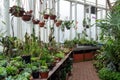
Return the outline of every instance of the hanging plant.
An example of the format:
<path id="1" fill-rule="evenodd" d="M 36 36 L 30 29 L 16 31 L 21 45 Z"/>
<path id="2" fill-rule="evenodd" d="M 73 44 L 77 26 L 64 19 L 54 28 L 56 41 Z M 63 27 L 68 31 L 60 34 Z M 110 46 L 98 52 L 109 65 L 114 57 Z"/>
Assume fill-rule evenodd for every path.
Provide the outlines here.
<path id="1" fill-rule="evenodd" d="M 32 10 L 25 12 L 22 17 L 22 20 L 25 21 L 30 21 L 32 16 Z"/>
<path id="2" fill-rule="evenodd" d="M 45 23 L 45 21 L 40 21 L 39 24 L 40 27 L 44 27 Z"/>
<path id="3" fill-rule="evenodd" d="M 18 6 L 14 5 L 15 6 L 11 7 L 10 6 L 9 13 L 11 13 L 11 15 L 14 15 L 16 17 L 22 17 L 25 11 L 23 10 L 25 9 Z"/>
<path id="4" fill-rule="evenodd" d="M 44 19 L 48 19 L 49 18 L 49 14 L 45 13 L 47 14 L 42 15 L 44 16 Z"/>
<path id="5" fill-rule="evenodd" d="M 33 24 L 39 24 L 40 20 L 36 19 L 32 19 Z"/>
<path id="6" fill-rule="evenodd" d="M 62 20 L 57 20 L 56 25 L 58 27 L 62 24 Z"/>
<path id="7" fill-rule="evenodd" d="M 88 28 L 90 27 L 89 23 L 90 25 L 90 19 L 88 17 L 86 21 L 85 17 L 83 20 L 83 27 Z"/>
<path id="8" fill-rule="evenodd" d="M 62 25 L 63 26 L 67 27 L 65 28 L 69 30 L 70 29 L 72 24 L 73 24 L 74 21 L 72 20 L 73 21 L 67 20 L 65 20 Z"/>
<path id="9" fill-rule="evenodd" d="M 52 14 L 51 13 L 50 18 L 51 20 L 55 20 L 56 19 L 56 15 Z"/>
<path id="10" fill-rule="evenodd" d="M 54 14 L 53 15 L 54 11 L 53 12 L 54 8 L 48 10 L 51 10 L 49 11 L 50 13 L 49 12 L 50 18 L 51 20 L 55 20 L 57 16 Z"/>

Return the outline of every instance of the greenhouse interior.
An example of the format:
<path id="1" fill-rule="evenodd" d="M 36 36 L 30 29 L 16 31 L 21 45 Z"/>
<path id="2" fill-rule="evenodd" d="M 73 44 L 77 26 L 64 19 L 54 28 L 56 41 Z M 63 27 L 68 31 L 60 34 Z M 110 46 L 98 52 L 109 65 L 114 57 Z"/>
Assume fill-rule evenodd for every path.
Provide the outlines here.
<path id="1" fill-rule="evenodd" d="M 120 80 L 120 22 L 120 0 L 0 0 L 0 58 L 0 80 Z"/>

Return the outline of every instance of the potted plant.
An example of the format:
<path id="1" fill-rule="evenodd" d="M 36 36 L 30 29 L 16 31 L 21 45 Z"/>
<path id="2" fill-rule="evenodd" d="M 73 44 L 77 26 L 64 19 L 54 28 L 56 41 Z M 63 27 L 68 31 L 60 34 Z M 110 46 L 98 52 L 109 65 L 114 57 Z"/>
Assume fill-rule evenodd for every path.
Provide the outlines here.
<path id="1" fill-rule="evenodd" d="M 54 14 L 50 14 L 50 18 L 51 20 L 55 20 L 56 19 L 56 15 Z"/>
<path id="2" fill-rule="evenodd" d="M 28 34 L 27 32 L 25 35 L 25 41 L 23 45 L 23 49 L 22 47 L 21 52 L 22 56 L 21 56 L 24 62 L 26 63 L 30 63 L 31 61 L 31 48 L 32 50 L 31 45 L 31 40 L 29 35 Z"/>
<path id="3" fill-rule="evenodd" d="M 57 20 L 56 23 L 57 28 L 58 27 L 62 24 L 62 20 Z"/>
<path id="4" fill-rule="evenodd" d="M 21 54 L 22 52 L 22 56 L 21 56 L 24 62 L 26 63 L 30 63 L 31 61 L 30 48 L 29 46 L 31 45 L 25 44 L 23 49 L 22 50 Z"/>
<path id="5" fill-rule="evenodd" d="M 39 24 L 40 20 L 36 19 L 33 18 L 32 20 L 33 24 Z"/>
<path id="6" fill-rule="evenodd" d="M 46 13 L 43 15 L 44 19 L 48 19 L 50 15 Z"/>
<path id="7" fill-rule="evenodd" d="M 45 23 L 45 21 L 40 21 L 39 24 L 40 27 L 44 27 Z"/>
<path id="8" fill-rule="evenodd" d="M 13 76 L 15 75 L 19 72 L 17 68 L 17 67 L 10 65 L 9 64 L 6 68 L 7 75 L 11 76 L 9 75 Z"/>
<path id="9" fill-rule="evenodd" d="M 54 8 L 50 9 L 49 10 L 49 15 L 51 20 L 55 20 L 57 16 L 54 14 Z"/>
<path id="10" fill-rule="evenodd" d="M 83 22 L 83 27 L 88 28 L 91 26 L 89 25 L 91 20 L 89 18 L 85 19 L 84 17 Z"/>
<path id="11" fill-rule="evenodd" d="M 10 13 L 12 14 L 10 15 L 14 15 L 16 17 L 22 17 L 25 11 L 24 10 L 24 9 L 19 6 L 13 5 L 15 6 L 10 7 L 9 12 Z"/>
<path id="12" fill-rule="evenodd" d="M 22 17 L 22 20 L 25 21 L 30 21 L 32 16 L 32 10 L 25 12 Z"/>
<path id="13" fill-rule="evenodd" d="M 58 62 L 59 61 L 63 58 L 64 58 L 64 53 L 60 51 L 59 53 L 55 54 L 55 58 Z"/>
<path id="14" fill-rule="evenodd" d="M 41 62 L 40 69 L 40 73 L 41 79 L 47 78 L 49 73 L 48 65 L 47 64 L 45 60 L 42 60 Z"/>
<path id="15" fill-rule="evenodd" d="M 38 79 L 39 77 L 39 67 L 33 65 L 32 68 L 32 75 L 33 79 Z"/>
<path id="16" fill-rule="evenodd" d="M 65 26 L 67 28 L 65 29 L 70 29 L 72 24 L 73 24 L 74 21 L 72 20 L 73 21 L 69 20 L 65 20 L 65 22 L 64 20 L 62 26 Z"/>
<path id="17" fill-rule="evenodd" d="M 0 80 L 3 80 L 7 75 L 6 68 L 4 67 L 0 67 Z"/>

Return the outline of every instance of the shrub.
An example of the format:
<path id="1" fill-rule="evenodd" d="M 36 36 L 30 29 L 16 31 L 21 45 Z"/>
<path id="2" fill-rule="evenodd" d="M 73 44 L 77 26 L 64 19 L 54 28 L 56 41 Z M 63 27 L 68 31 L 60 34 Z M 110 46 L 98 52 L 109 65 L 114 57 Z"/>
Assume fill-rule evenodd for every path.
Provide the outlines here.
<path id="1" fill-rule="evenodd" d="M 99 76 L 101 79 L 102 80 L 120 80 L 120 72 L 118 72 L 112 71 L 106 68 L 102 68 L 99 72 Z"/>

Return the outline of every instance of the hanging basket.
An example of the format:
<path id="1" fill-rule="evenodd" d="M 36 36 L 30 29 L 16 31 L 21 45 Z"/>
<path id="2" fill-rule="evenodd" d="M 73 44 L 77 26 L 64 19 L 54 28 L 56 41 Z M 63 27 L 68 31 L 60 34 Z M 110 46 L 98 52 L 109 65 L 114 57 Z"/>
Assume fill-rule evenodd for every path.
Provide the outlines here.
<path id="1" fill-rule="evenodd" d="M 49 14 L 44 14 L 43 17 L 44 15 L 44 19 L 48 19 L 49 18 Z"/>
<path id="2" fill-rule="evenodd" d="M 32 16 L 32 10 L 25 12 L 23 16 L 22 15 L 22 20 L 25 21 L 30 21 Z"/>
<path id="3" fill-rule="evenodd" d="M 39 24 L 40 20 L 38 20 L 32 19 L 33 24 Z"/>
<path id="4" fill-rule="evenodd" d="M 22 18 L 23 21 L 30 21 L 32 16 L 30 15 L 23 15 Z"/>
<path id="5" fill-rule="evenodd" d="M 44 21 L 40 22 L 39 21 L 39 26 L 42 27 L 44 27 L 45 23 Z"/>
<path id="6" fill-rule="evenodd" d="M 62 23 L 61 19 L 60 21 L 57 21 L 56 23 L 56 27 L 59 27 Z"/>
<path id="7" fill-rule="evenodd" d="M 50 19 L 53 20 L 57 19 L 56 18 L 56 15 L 50 15 Z"/>
<path id="8" fill-rule="evenodd" d="M 10 6 L 9 13 L 11 13 L 11 15 L 14 15 L 16 17 L 22 17 L 25 11 L 23 10 L 25 9 L 18 6 L 14 5 L 15 6 L 11 7 Z"/>

